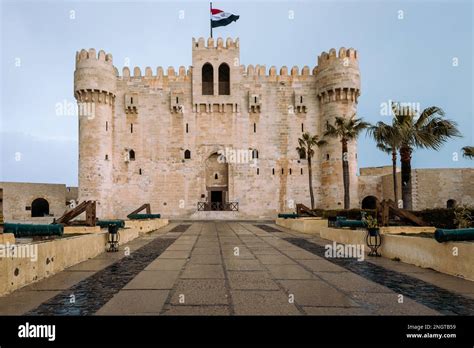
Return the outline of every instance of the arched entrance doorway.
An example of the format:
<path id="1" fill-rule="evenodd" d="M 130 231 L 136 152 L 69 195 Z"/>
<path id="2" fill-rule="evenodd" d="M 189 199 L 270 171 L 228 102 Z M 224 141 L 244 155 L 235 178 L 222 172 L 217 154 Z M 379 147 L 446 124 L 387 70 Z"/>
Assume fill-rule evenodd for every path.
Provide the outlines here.
<path id="1" fill-rule="evenodd" d="M 228 187 L 228 165 L 224 157 L 214 153 L 207 159 L 205 164 L 206 168 L 206 189 L 208 193 L 208 201 L 211 210 L 223 210 L 227 201 Z"/>
<path id="2" fill-rule="evenodd" d="M 456 200 L 452 199 L 449 199 L 446 204 L 446 206 L 448 209 L 452 209 L 456 208 L 457 203 Z"/>
<path id="3" fill-rule="evenodd" d="M 374 196 L 366 196 L 362 201 L 361 208 L 364 209 L 376 209 L 377 203 L 377 198 Z"/>
<path id="4" fill-rule="evenodd" d="M 48 201 L 43 198 L 37 198 L 32 202 L 31 207 L 31 217 L 41 217 L 45 216 L 49 214 L 49 205 Z"/>

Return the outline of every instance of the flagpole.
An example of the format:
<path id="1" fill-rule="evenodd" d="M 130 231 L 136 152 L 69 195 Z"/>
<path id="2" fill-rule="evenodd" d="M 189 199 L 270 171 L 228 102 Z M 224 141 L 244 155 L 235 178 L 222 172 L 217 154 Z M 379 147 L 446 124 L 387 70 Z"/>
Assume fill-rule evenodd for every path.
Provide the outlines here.
<path id="1" fill-rule="evenodd" d="M 212 24 L 212 2 L 210 2 L 210 35 L 211 39 L 213 37 Z"/>

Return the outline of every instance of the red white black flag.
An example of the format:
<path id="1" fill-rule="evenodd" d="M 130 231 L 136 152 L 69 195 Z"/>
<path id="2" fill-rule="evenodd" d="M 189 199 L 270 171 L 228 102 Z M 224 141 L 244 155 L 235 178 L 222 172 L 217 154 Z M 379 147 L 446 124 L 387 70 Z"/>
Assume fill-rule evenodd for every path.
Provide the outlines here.
<path id="1" fill-rule="evenodd" d="M 239 19 L 239 16 L 219 10 L 220 9 L 211 8 L 211 26 L 212 28 L 216 27 L 225 26 Z"/>

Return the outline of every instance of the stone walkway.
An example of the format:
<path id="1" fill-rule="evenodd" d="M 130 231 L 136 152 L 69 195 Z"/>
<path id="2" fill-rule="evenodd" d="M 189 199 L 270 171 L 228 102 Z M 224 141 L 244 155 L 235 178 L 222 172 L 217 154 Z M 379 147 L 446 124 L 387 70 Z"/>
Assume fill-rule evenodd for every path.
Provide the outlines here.
<path id="1" fill-rule="evenodd" d="M 366 258 L 365 262 L 352 259 L 326 259 L 323 253 L 325 245 L 333 242 L 295 232 L 276 225 L 259 222 L 216 222 L 175 222 L 155 232 L 126 244 L 119 253 L 105 253 L 68 269 L 60 273 L 0 298 L 0 315 L 32 315 L 303 315 L 411 315 L 474 314 L 474 283 L 426 269 L 382 258 Z M 124 248 L 131 252 L 125 257 Z"/>

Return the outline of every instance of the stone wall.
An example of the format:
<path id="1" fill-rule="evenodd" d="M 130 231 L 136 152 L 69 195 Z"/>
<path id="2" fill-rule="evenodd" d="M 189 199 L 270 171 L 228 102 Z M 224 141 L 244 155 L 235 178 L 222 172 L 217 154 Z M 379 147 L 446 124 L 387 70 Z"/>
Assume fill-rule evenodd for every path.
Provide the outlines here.
<path id="1" fill-rule="evenodd" d="M 90 102 L 96 104 L 94 118 L 80 117 L 79 200 L 90 199 L 98 200 L 98 217 L 103 218 L 123 217 L 144 203 L 150 203 L 154 212 L 169 216 L 192 217 L 196 212 L 198 202 L 210 199 L 206 182 L 206 162 L 215 153 L 224 153 L 229 166 L 225 200 L 239 203 L 239 217 L 268 217 L 292 208 L 297 201 L 310 206 L 307 161 L 299 158 L 295 149 L 303 132 L 322 135 L 327 121 L 332 123 L 336 115 L 350 117 L 355 110 L 359 93 L 359 78 L 357 54 L 354 50 L 341 49 L 337 55 L 334 49 L 318 57 L 318 66 L 311 71 L 309 67 L 288 69 L 282 66 L 278 74 L 275 66 L 268 69 L 263 65 L 243 67 L 240 63 L 240 44 L 238 40 L 209 39 L 207 43 L 202 39 L 192 41 L 192 68 L 159 68 L 155 72 L 147 66 L 144 73 L 136 66 L 132 74 L 126 66 L 120 75 L 112 63 L 111 55 L 91 50 L 78 52 L 76 60 L 75 94 L 79 103 Z M 342 205 L 342 167 L 340 142 L 334 138 L 326 148 L 316 149 L 313 161 L 313 182 L 316 204 L 320 208 L 336 208 Z M 352 206 L 358 206 L 356 143 L 351 143 L 349 156 L 352 187 Z M 202 68 L 207 62 L 213 65 L 214 91 L 213 95 L 202 95 Z M 230 95 L 219 95 L 219 69 L 220 65 L 228 65 L 230 72 Z M 258 157 L 249 161 L 232 160 L 232 151 L 247 151 L 258 150 Z M 190 150 L 191 158 L 185 159 L 185 150 Z M 321 122 L 326 110 L 332 111 Z"/>
<path id="2" fill-rule="evenodd" d="M 439 169 L 413 169 L 412 173 L 413 195 L 413 210 L 420 210 L 434 208 L 447 208 L 447 200 L 454 200 L 458 205 L 463 204 L 474 206 L 474 187 L 472 184 L 474 181 L 474 168 L 441 168 Z M 370 195 L 375 196 L 378 200 L 389 199 L 394 200 L 393 187 L 393 177 L 391 173 L 391 166 L 386 167 L 368 168 L 362 168 L 359 180 L 359 192 L 360 200 Z M 398 171 L 397 175 L 399 186 L 399 199 L 401 199 L 401 181 L 400 172 Z"/>
<path id="3" fill-rule="evenodd" d="M 0 188 L 3 192 L 3 210 L 4 220 L 8 222 L 16 220 L 24 221 L 27 220 L 40 222 L 52 220 L 52 218 L 61 216 L 67 208 L 66 204 L 67 198 L 65 197 L 73 198 L 75 189 L 77 193 L 77 188 L 71 188 L 71 192 L 67 192 L 66 185 L 60 184 L 23 183 L 5 182 L 0 182 Z M 32 217 L 32 204 L 34 200 L 39 198 L 45 199 L 49 205 L 49 213 L 51 217 L 41 218 L 43 217 Z"/>

